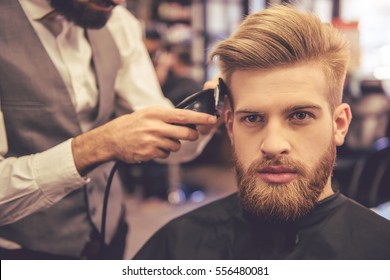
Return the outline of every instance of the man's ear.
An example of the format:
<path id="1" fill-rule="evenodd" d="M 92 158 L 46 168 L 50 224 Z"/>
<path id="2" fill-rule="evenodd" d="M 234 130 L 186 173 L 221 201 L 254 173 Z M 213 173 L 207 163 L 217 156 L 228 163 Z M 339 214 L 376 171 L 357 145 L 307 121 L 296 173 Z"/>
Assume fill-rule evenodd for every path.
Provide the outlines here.
<path id="1" fill-rule="evenodd" d="M 351 110 L 349 105 L 345 103 L 343 103 L 337 107 L 334 112 L 334 132 L 335 142 L 337 146 L 339 146 L 343 145 L 345 137 L 348 131 L 349 125 L 351 121 L 352 117 Z"/>
<path id="2" fill-rule="evenodd" d="M 232 146 L 233 144 L 233 131 L 232 133 L 233 127 L 233 123 L 234 115 L 232 107 L 227 97 L 225 95 L 224 105 L 225 104 L 224 115 L 225 121 L 225 125 L 230 139 Z"/>

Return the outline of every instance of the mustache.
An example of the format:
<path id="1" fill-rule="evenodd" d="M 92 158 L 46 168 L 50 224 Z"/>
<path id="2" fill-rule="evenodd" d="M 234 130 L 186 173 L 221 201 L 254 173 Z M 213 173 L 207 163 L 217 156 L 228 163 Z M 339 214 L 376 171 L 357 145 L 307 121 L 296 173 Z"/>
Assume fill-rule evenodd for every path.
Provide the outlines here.
<path id="1" fill-rule="evenodd" d="M 282 167 L 293 171 L 297 173 L 298 175 L 305 176 L 307 175 L 307 167 L 306 167 L 301 163 L 288 157 L 284 156 L 280 156 L 275 158 L 269 159 L 263 158 L 265 159 L 259 159 L 255 160 L 250 164 L 248 169 L 246 173 L 249 174 L 255 174 L 260 170 L 272 167 Z M 238 162 L 237 157 L 235 157 L 234 156 L 235 163 L 241 165 L 239 166 L 243 166 Z"/>

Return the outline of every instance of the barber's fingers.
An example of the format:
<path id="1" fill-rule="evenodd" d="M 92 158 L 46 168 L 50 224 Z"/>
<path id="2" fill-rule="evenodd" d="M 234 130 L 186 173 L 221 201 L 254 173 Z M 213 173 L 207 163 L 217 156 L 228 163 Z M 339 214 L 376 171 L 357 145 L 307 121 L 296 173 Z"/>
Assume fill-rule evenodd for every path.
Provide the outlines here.
<path id="1" fill-rule="evenodd" d="M 170 138 L 162 138 L 159 143 L 158 148 L 166 152 L 168 152 L 168 154 L 171 152 L 176 152 L 180 150 L 181 144 L 179 140 Z"/>
<path id="2" fill-rule="evenodd" d="M 127 153 L 123 153 L 124 161 L 130 162 L 134 162 L 147 161 L 152 159 L 161 158 L 167 158 L 171 152 L 175 152 L 179 150 L 181 146 L 180 141 L 173 139 L 166 138 L 160 137 L 155 137 L 157 138 L 147 140 L 147 145 L 142 145 L 137 149 L 127 155 Z"/>
<path id="3" fill-rule="evenodd" d="M 155 158 L 167 158 L 170 154 L 172 152 L 176 152 L 180 150 L 181 146 L 181 145 L 180 141 L 173 139 L 165 139 L 161 145 L 162 146 L 157 149 L 159 150 L 156 154 Z"/>
<path id="4" fill-rule="evenodd" d="M 175 139 L 184 140 L 194 141 L 199 137 L 199 133 L 206 134 L 213 130 L 216 125 L 218 121 L 216 117 L 209 114 L 188 110 L 183 109 L 179 109 L 161 108 L 157 107 L 155 108 L 148 108 L 145 114 L 148 118 L 159 120 L 160 122 L 154 124 L 155 126 L 154 128 L 161 133 L 161 136 L 167 137 Z M 196 125 L 197 130 L 188 127 L 188 125 Z"/>
<path id="5" fill-rule="evenodd" d="M 199 136 L 199 132 L 196 130 L 192 128 L 185 126 L 177 124 L 175 124 L 161 123 L 159 128 L 161 133 L 160 136 L 171 139 L 178 140 L 184 140 L 193 141 L 197 140 Z"/>
<path id="6" fill-rule="evenodd" d="M 217 122 L 217 118 L 215 116 L 208 114 L 194 111 L 190 110 L 180 109 L 163 109 L 159 108 L 158 110 L 154 111 L 155 117 L 160 119 L 167 123 L 182 124 L 208 125 L 213 125 Z"/>

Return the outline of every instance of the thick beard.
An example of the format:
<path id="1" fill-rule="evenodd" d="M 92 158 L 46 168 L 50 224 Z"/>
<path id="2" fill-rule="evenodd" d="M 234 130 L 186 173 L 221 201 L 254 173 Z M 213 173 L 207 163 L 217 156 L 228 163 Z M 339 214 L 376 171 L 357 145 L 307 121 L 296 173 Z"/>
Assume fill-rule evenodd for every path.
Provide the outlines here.
<path id="1" fill-rule="evenodd" d="M 239 194 L 243 208 L 255 217 L 274 222 L 280 222 L 295 221 L 308 214 L 310 210 L 314 207 L 332 172 L 335 163 L 336 155 L 336 147 L 333 141 L 331 143 L 318 163 L 312 170 L 301 163 L 292 160 L 285 157 L 269 160 L 259 160 L 252 163 L 246 172 L 234 152 L 234 157 L 239 190 Z M 257 171 L 262 168 L 276 165 L 281 165 L 296 170 L 298 178 L 287 184 L 270 184 L 260 181 L 258 177 Z"/>
<path id="2" fill-rule="evenodd" d="M 50 5 L 59 13 L 63 15 L 67 20 L 73 22 L 77 25 L 86 28 L 98 29 L 103 27 L 107 22 L 111 15 L 111 12 L 96 10 L 92 9 L 87 5 L 85 5 L 74 0 L 49 0 Z M 96 0 L 91 2 L 98 4 L 105 4 L 109 6 L 114 4 L 109 0 Z"/>

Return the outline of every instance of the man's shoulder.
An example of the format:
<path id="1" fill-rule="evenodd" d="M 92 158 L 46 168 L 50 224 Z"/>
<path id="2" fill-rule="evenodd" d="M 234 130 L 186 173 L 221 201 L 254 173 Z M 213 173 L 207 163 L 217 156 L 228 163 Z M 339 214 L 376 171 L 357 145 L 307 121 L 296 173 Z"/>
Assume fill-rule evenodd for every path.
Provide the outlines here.
<path id="1" fill-rule="evenodd" d="M 112 13 L 110 19 L 108 20 L 108 24 L 112 24 L 114 22 L 118 23 L 135 25 L 139 25 L 139 21 L 138 20 L 129 10 L 122 6 L 116 6 L 112 11 Z"/>
<path id="2" fill-rule="evenodd" d="M 345 208 L 345 211 L 349 212 L 349 214 L 354 213 L 360 215 L 351 215 L 351 218 L 359 220 L 360 219 L 367 219 L 371 221 L 375 221 L 383 223 L 386 225 L 390 226 L 390 221 L 384 218 L 379 215 L 374 211 L 373 210 L 362 205 L 356 201 L 352 199 L 345 197 L 343 205 L 343 208 Z"/>
<path id="3" fill-rule="evenodd" d="M 119 37 L 128 36 L 139 36 L 139 32 L 141 29 L 141 25 L 138 19 L 128 10 L 122 6 L 116 6 L 112 11 L 111 15 L 106 24 L 106 27 L 114 37 L 119 36 Z M 135 33 L 136 35 L 132 34 Z"/>
<path id="4" fill-rule="evenodd" d="M 383 235 L 390 243 L 390 221 L 374 212 L 374 211 L 368 208 L 349 198 L 345 198 L 344 202 L 340 208 L 340 210 L 336 212 L 336 216 L 338 216 L 343 220 L 348 222 L 343 224 L 346 226 L 357 229 L 360 228 L 360 232 L 362 233 L 362 229 L 368 229 L 364 231 L 371 232 L 375 232 L 379 235 Z"/>

